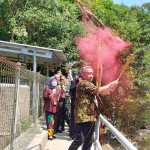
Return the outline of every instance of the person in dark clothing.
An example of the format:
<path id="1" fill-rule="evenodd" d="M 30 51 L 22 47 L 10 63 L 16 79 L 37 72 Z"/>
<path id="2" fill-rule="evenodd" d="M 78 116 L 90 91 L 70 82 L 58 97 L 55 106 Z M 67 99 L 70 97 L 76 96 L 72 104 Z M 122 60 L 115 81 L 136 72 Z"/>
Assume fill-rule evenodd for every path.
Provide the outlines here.
<path id="1" fill-rule="evenodd" d="M 69 83 L 66 82 L 66 78 L 65 76 L 61 76 L 60 79 L 61 82 L 60 83 L 61 90 L 64 95 L 65 93 L 65 97 L 64 102 L 62 107 L 61 120 L 61 130 L 64 131 L 65 129 L 64 130 L 65 121 L 66 119 L 66 123 L 67 123 L 69 127 L 71 123 L 71 100 L 69 94 L 69 90 L 70 86 Z"/>
<path id="2" fill-rule="evenodd" d="M 71 97 L 71 122 L 70 133 L 70 137 L 73 139 L 75 136 L 76 131 L 77 127 L 76 123 L 75 125 L 74 114 L 75 103 L 76 95 L 76 87 L 79 82 L 78 78 L 79 76 L 78 77 L 78 72 L 74 72 L 73 75 L 73 79 L 75 80 L 71 81 L 70 92 L 69 93 Z"/>
<path id="3" fill-rule="evenodd" d="M 64 125 L 65 127 L 65 121 L 66 119 L 68 126 L 70 123 L 70 116 L 72 115 L 68 114 L 68 118 L 66 117 L 66 113 L 70 113 L 71 108 L 70 104 L 71 99 L 70 101 L 69 90 L 70 86 L 67 82 L 66 84 L 66 77 L 62 75 L 60 77 L 60 84 L 58 86 L 59 89 L 60 87 L 62 95 L 64 95 L 64 102 L 61 101 L 59 104 L 59 110 L 60 110 L 58 119 L 58 123 L 56 131 L 57 132 L 62 133 L 60 132 L 65 131 Z M 69 106 L 70 106 L 70 107 L 66 107 Z"/>
<path id="4" fill-rule="evenodd" d="M 62 130 L 60 129 L 61 119 L 60 121 L 61 117 L 62 109 L 61 103 L 63 103 L 61 100 L 59 103 L 59 111 L 58 120 L 56 128 L 56 132 L 55 130 L 54 134 L 57 134 L 57 132 L 60 133 L 62 133 Z M 61 91 L 60 84 L 60 75 L 58 74 L 53 75 L 57 78 L 57 86 Z M 62 91 L 61 93 L 63 94 Z"/>

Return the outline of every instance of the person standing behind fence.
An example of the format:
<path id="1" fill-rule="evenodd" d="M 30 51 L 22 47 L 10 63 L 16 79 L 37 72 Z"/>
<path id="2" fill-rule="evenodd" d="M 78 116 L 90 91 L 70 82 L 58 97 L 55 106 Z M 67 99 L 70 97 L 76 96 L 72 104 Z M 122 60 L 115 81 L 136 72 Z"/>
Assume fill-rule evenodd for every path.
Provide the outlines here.
<path id="1" fill-rule="evenodd" d="M 62 100 L 63 96 L 62 97 L 61 91 L 57 86 L 56 88 L 57 84 L 57 78 L 55 77 L 51 77 L 49 81 L 48 87 L 46 87 L 43 94 L 43 98 L 45 102 L 44 107 L 45 112 L 46 114 L 45 113 L 47 127 L 48 131 L 48 139 L 51 140 L 54 138 L 57 138 L 53 135 L 54 133 L 55 130 L 56 132 L 56 127 L 58 119 L 59 110 L 59 106 L 58 104 L 59 100 Z"/>

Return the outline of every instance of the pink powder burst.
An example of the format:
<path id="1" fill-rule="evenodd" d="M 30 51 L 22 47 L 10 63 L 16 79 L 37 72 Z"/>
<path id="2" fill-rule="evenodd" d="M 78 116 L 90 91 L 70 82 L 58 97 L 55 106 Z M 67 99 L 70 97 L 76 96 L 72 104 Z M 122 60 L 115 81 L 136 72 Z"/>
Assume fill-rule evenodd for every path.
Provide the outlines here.
<path id="1" fill-rule="evenodd" d="M 98 68 L 99 64 L 102 65 L 102 81 L 105 85 L 106 84 L 116 79 L 121 71 L 119 65 L 118 61 L 119 62 L 116 58 L 117 53 L 120 52 L 124 51 L 127 47 L 132 46 L 132 44 L 126 42 L 120 38 L 116 36 L 112 36 L 111 31 L 107 26 L 103 31 L 101 28 L 99 28 L 94 26 L 90 21 L 85 21 L 87 20 L 83 19 L 84 29 L 85 33 L 84 36 L 77 38 L 76 39 L 77 48 L 80 56 L 86 64 L 91 65 L 96 75 Z"/>

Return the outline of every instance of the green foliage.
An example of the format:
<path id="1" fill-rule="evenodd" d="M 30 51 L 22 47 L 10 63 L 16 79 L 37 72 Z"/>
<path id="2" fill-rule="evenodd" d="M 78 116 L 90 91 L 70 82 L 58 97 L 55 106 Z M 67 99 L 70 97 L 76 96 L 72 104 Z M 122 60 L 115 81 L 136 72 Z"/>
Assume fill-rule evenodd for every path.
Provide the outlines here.
<path id="1" fill-rule="evenodd" d="M 21 124 L 21 132 L 24 132 L 28 130 L 30 125 L 29 121 L 27 119 L 26 121 L 22 121 Z"/>
<path id="2" fill-rule="evenodd" d="M 149 85 L 149 81 L 150 68 L 149 70 L 150 55 L 149 51 L 150 45 L 149 43 L 150 39 L 149 33 L 150 28 L 149 21 L 150 23 L 149 3 L 144 4 L 142 7 L 136 6 L 128 7 L 124 5 L 116 5 L 111 1 L 97 0 L 88 1 L 87 7 L 89 7 L 93 14 L 101 20 L 104 24 L 112 29 L 113 33 L 119 36 L 128 42 L 133 44 L 133 47 L 123 53 L 119 55 L 118 59 L 122 57 L 122 63 L 125 63 L 130 54 L 134 53 L 135 56 L 128 69 L 129 74 L 123 77 L 127 80 L 121 79 L 122 85 L 119 85 L 119 88 L 121 88 L 120 92 L 116 93 L 109 98 L 104 98 L 105 105 L 109 110 L 111 114 L 112 118 L 111 119 L 115 122 L 117 126 L 127 131 L 131 129 L 137 130 L 145 119 L 149 116 L 144 114 L 150 114 L 150 107 L 149 109 L 150 101 L 150 96 L 148 95 L 150 86 Z M 128 79 L 129 75 L 131 77 Z"/>
<path id="3" fill-rule="evenodd" d="M 145 9 L 146 12 L 150 12 L 150 3 L 145 3 L 141 6 Z"/>
<path id="4" fill-rule="evenodd" d="M 133 44 L 133 46 L 123 53 L 117 55 L 123 65 L 126 61 L 128 56 L 133 52 L 135 56 L 128 69 L 128 74 L 126 73 L 125 77 L 129 78 L 129 82 L 122 79 L 121 80 L 124 85 L 119 85 L 118 92 L 110 98 L 104 98 L 105 104 L 112 115 L 112 120 L 116 122 L 117 126 L 126 129 L 133 129 L 133 127 L 137 130 L 142 122 L 145 120 L 149 120 L 150 108 L 149 82 L 150 80 L 150 55 L 149 51 L 150 47 L 150 3 L 143 4 L 142 7 L 136 6 L 126 7 L 128 6 L 114 4 L 113 1 L 97 0 L 88 0 L 82 1 L 85 7 L 90 11 L 101 21 L 112 30 L 113 34 L 118 35 L 126 41 Z M 78 60 L 78 54 L 76 48 L 75 35 L 83 35 L 83 29 L 81 21 L 82 15 L 79 8 L 73 0 L 15 0 L 11 1 L 7 0 L 0 0 L 0 20 L 1 18 L 0 27 L 0 40 L 10 41 L 20 43 L 52 48 L 63 50 L 68 62 Z M 42 65 L 42 69 L 40 72 L 45 75 L 46 73 L 46 67 Z M 67 68 L 63 63 L 63 69 Z"/>
<path id="5" fill-rule="evenodd" d="M 64 2 L 65 3 L 59 3 L 58 1 L 54 0 L 49 0 L 45 1 L 40 1 L 40 3 L 37 1 L 26 1 L 26 7 L 25 9 L 21 11 L 17 11 L 15 16 L 11 18 L 10 23 L 11 26 L 12 24 L 12 36 L 11 41 L 28 44 L 36 45 L 44 47 L 48 47 L 56 49 L 62 49 L 65 54 L 68 61 L 73 60 L 71 59 L 75 60 L 78 55 L 76 51 L 75 39 L 74 39 L 76 35 L 78 35 L 82 33 L 82 25 L 80 21 L 81 20 L 78 20 L 79 13 L 79 9 L 75 7 L 74 6 L 73 4 Z"/>

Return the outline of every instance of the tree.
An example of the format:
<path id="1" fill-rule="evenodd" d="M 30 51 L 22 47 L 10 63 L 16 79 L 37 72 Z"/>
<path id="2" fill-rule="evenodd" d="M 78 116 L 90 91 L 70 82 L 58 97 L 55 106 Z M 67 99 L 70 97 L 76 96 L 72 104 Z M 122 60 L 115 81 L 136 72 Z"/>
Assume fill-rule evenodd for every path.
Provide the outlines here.
<path id="1" fill-rule="evenodd" d="M 78 56 L 76 49 L 75 40 L 75 36 L 82 33 L 82 25 L 79 18 L 80 18 L 80 14 L 79 9 L 74 6 L 73 4 L 69 3 L 69 4 L 65 2 L 61 3 L 55 0 L 48 0 L 33 1 L 29 0 L 31 1 L 26 1 L 24 10 L 18 11 L 17 11 L 15 16 L 13 16 L 10 20 L 12 26 L 11 35 L 11 41 L 13 41 L 26 44 L 36 45 L 44 47 L 49 47 L 51 48 L 63 50 L 68 61 L 75 60 Z"/>
<path id="2" fill-rule="evenodd" d="M 124 5 L 117 5 L 110 1 L 104 1 L 102 0 L 98 1 L 94 0 L 92 1 L 88 1 L 86 5 L 96 16 L 100 20 L 107 26 L 111 28 L 114 34 L 118 35 L 126 41 L 133 44 L 133 47 L 128 49 L 128 50 L 121 54 L 118 54 L 118 58 L 123 65 L 130 53 L 134 53 L 135 57 L 123 78 L 121 79 L 122 85 L 119 86 L 119 91 L 115 95 L 111 95 L 111 99 L 106 97 L 104 101 L 106 106 L 114 117 L 112 118 L 117 125 L 124 128 L 129 130 L 134 128 L 136 131 L 140 126 L 140 125 L 144 120 L 145 109 L 150 111 L 149 106 L 150 102 L 149 91 L 149 73 L 150 75 L 149 68 L 150 64 L 149 55 L 149 46 L 150 48 L 149 41 L 149 29 L 150 31 L 149 23 L 150 15 L 146 6 L 145 8 L 137 6 L 128 7 Z M 128 79 L 130 83 L 128 87 Z"/>
<path id="3" fill-rule="evenodd" d="M 98 19 L 112 30 L 113 34 L 122 38 L 126 41 L 133 44 L 133 46 L 123 53 L 119 53 L 116 58 L 124 65 L 129 54 L 134 53 L 135 57 L 123 78 L 121 79 L 123 84 L 119 86 L 118 93 L 116 91 L 116 95 L 112 95 L 112 99 L 105 97 L 105 104 L 112 114 L 112 120 L 117 121 L 117 125 L 126 129 L 128 129 L 133 126 L 133 119 L 134 121 L 134 126 L 137 130 L 140 123 L 148 118 L 149 112 L 150 98 L 149 91 L 150 87 L 149 83 L 150 79 L 150 55 L 149 51 L 150 47 L 149 40 L 150 42 L 150 8 L 149 3 L 142 4 L 142 7 L 136 6 L 128 7 L 124 5 L 118 5 L 113 3 L 113 1 L 97 0 L 88 0 L 84 1 L 82 0 L 84 6 L 95 15 Z M 2 40 L 39 46 L 53 48 L 63 50 L 68 62 L 80 59 L 76 49 L 75 35 L 83 35 L 82 14 L 79 8 L 74 1 L 70 0 L 15 0 L 11 1 L 7 0 L 1 0 L 0 3 L 1 10 L 0 11 L 0 39 Z M 130 82 L 130 86 L 127 86 L 125 78 L 131 79 Z M 136 117 L 138 121 L 135 120 Z"/>

